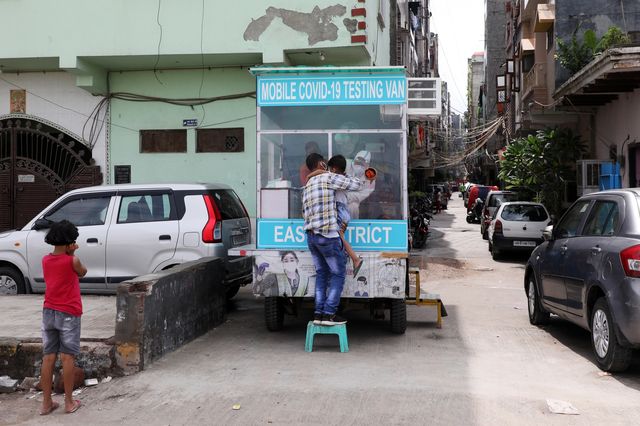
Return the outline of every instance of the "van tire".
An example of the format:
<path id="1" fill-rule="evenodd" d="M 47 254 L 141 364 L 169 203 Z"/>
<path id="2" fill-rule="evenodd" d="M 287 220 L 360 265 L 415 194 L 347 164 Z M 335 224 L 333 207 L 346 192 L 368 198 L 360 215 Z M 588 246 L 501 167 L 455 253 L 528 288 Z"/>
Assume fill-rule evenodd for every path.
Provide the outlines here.
<path id="1" fill-rule="evenodd" d="M 391 329 L 392 333 L 397 334 L 404 334 L 406 330 L 407 326 L 407 316 L 406 303 L 404 299 L 392 299 L 390 303 L 390 321 Z"/>
<path id="2" fill-rule="evenodd" d="M 284 316 L 284 311 L 283 302 L 281 298 L 277 297 L 265 297 L 265 322 L 266 326 L 269 331 L 278 331 L 282 330 L 283 326 Z"/>

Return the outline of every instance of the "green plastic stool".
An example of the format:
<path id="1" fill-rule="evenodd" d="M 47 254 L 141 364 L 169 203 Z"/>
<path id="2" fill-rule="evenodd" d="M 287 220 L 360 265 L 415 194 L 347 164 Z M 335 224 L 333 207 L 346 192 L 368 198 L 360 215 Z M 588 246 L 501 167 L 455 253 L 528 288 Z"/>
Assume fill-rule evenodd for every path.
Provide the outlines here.
<path id="1" fill-rule="evenodd" d="M 312 352 L 315 334 L 335 334 L 339 336 L 340 352 L 349 352 L 346 324 L 332 325 L 334 326 L 315 325 L 312 321 L 308 321 L 305 346 L 305 352 Z"/>

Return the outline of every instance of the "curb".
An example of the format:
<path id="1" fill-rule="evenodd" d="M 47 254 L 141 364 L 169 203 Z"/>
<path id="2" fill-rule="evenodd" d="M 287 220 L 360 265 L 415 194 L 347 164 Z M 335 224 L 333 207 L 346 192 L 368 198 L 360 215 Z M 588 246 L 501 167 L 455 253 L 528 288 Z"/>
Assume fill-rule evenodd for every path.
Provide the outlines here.
<path id="1" fill-rule="evenodd" d="M 25 377 L 39 377 L 42 360 L 42 344 L 41 339 L 27 338 L 23 339 L 15 338 L 6 338 L 0 337 L 0 376 L 5 375 L 21 380 Z M 108 339 L 81 339 L 80 352 L 76 359 L 76 365 L 84 370 L 86 378 L 100 378 L 110 376 L 120 376 L 115 359 L 115 352 L 113 343 Z M 61 361 L 58 359 L 57 366 Z"/>

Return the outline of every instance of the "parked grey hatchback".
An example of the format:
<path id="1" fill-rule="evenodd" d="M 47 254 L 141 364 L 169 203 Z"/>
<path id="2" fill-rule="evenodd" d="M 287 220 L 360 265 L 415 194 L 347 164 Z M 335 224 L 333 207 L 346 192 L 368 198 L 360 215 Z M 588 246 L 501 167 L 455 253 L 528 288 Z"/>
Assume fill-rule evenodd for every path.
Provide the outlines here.
<path id="1" fill-rule="evenodd" d="M 527 263 L 524 285 L 528 300 L 528 311 L 531 324 L 540 325 L 547 323 L 551 313 L 576 324 L 590 331 L 593 350 L 598 365 L 602 370 L 614 372 L 625 370 L 630 364 L 634 348 L 640 347 L 640 188 L 603 191 L 586 195 L 577 200 L 563 216 L 555 227 L 546 227 L 544 234 L 545 241 L 533 251 Z"/>

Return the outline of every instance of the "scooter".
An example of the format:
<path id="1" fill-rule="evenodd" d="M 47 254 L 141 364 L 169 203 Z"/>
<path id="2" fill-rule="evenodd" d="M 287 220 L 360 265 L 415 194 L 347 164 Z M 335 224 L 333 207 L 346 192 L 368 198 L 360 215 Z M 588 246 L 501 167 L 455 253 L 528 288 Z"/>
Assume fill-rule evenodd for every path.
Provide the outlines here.
<path id="1" fill-rule="evenodd" d="M 474 223 L 478 224 L 481 223 L 482 217 L 482 213 L 484 202 L 481 198 L 477 198 L 472 207 L 468 212 L 466 218 L 467 223 Z"/>

